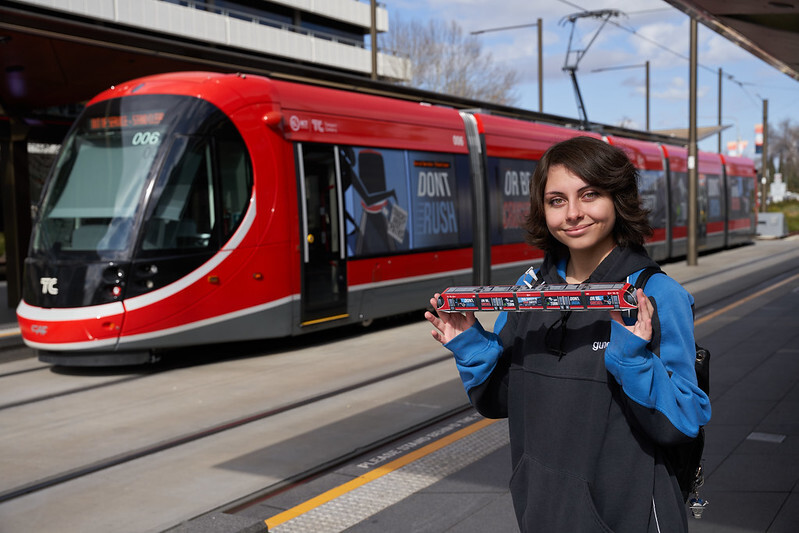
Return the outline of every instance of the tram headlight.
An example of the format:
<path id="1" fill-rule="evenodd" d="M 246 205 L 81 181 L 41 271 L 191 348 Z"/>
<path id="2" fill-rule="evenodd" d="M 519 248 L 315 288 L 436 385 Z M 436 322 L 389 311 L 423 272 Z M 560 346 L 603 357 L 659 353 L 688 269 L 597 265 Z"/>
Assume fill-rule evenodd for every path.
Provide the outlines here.
<path id="1" fill-rule="evenodd" d="M 121 283 L 125 276 L 125 270 L 118 265 L 111 264 L 104 269 L 102 277 L 105 282 L 114 284 Z"/>
<path id="2" fill-rule="evenodd" d="M 133 284 L 135 288 L 135 292 L 138 293 L 151 290 L 155 288 L 156 282 L 153 278 L 159 273 L 159 267 L 155 264 L 147 264 L 143 265 L 139 265 L 134 272 Z"/>
<path id="3" fill-rule="evenodd" d="M 126 276 L 125 269 L 119 265 L 111 263 L 103 270 L 102 279 L 105 289 L 107 290 L 105 298 L 114 301 L 119 300 L 123 295 L 124 288 L 125 284 L 124 280 Z"/>

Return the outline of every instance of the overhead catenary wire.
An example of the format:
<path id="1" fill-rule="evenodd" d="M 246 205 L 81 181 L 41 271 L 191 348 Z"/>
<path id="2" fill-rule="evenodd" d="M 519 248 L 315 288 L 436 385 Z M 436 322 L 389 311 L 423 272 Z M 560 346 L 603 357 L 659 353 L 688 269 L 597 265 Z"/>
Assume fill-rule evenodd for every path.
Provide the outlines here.
<path id="1" fill-rule="evenodd" d="M 634 28 L 627 27 L 610 19 L 608 23 L 617 27 L 657 47 L 686 61 L 690 61 L 688 57 L 640 33 Z M 744 86 L 752 86 L 757 87 L 757 84 L 750 82 L 744 82 L 739 80 L 729 73 L 725 73 L 729 81 L 739 86 L 744 93 L 751 98 L 755 97 L 761 101 L 765 99 L 757 93 L 753 94 Z M 567 0 L 557 0 L 562 3 L 583 11 L 588 11 L 585 8 Z M 698 67 L 715 74 L 719 70 L 697 62 Z M 628 16 L 632 14 L 645 14 L 657 11 L 662 11 L 665 9 L 655 9 L 651 10 L 643 10 L 630 13 L 627 13 Z"/>

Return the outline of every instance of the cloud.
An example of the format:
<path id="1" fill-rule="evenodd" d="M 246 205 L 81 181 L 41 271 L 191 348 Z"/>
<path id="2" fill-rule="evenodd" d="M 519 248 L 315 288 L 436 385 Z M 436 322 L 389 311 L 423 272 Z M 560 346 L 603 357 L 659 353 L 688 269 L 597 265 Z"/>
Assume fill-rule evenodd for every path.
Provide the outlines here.
<path id="1" fill-rule="evenodd" d="M 687 101 L 689 96 L 689 91 L 688 82 L 685 77 L 675 76 L 669 82 L 666 86 L 656 89 L 652 91 L 652 97 L 666 100 Z M 697 85 L 697 99 L 700 99 L 710 94 L 712 89 L 706 85 Z"/>
<path id="2" fill-rule="evenodd" d="M 689 27 L 684 21 L 663 21 L 646 25 L 639 28 L 636 35 L 630 35 L 629 42 L 635 49 L 637 56 L 649 58 L 653 64 L 673 64 L 676 60 L 680 60 L 680 56 L 688 57 L 689 51 Z"/>
<path id="3" fill-rule="evenodd" d="M 700 39 L 703 43 L 701 54 L 701 61 L 712 64 L 721 65 L 749 60 L 752 56 L 747 51 L 732 43 L 724 37 L 707 29 L 703 32 L 700 31 Z M 707 35 L 703 40 L 703 33 Z"/>

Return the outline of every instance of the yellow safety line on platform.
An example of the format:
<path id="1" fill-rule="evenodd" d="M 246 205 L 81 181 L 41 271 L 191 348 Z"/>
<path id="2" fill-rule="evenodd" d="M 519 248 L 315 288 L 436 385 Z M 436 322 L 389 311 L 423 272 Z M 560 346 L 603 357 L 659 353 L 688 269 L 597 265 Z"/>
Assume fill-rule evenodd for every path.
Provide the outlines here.
<path id="1" fill-rule="evenodd" d="M 475 432 L 496 422 L 498 420 L 484 419 L 451 434 L 437 441 L 425 446 L 387 464 L 377 468 L 363 475 L 270 518 L 264 520 L 269 530 L 279 525 L 316 508 L 374 480 L 379 478 L 451 444 Z"/>
<path id="2" fill-rule="evenodd" d="M 751 300 L 776 289 L 799 278 L 799 274 L 797 274 L 780 282 L 748 296 L 738 301 L 728 305 L 701 318 L 695 321 L 695 325 L 698 325 L 708 321 L 741 305 Z"/>
<path id="3" fill-rule="evenodd" d="M 17 336 L 21 334 L 21 332 L 19 328 L 14 329 L 4 330 L 0 331 L 0 338 L 8 337 L 13 336 Z"/>

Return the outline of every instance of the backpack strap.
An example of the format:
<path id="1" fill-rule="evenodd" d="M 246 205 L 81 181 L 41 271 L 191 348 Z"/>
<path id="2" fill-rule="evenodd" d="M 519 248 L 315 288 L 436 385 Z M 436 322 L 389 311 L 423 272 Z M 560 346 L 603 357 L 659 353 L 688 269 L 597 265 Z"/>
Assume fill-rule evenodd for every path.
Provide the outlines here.
<path id="1" fill-rule="evenodd" d="M 649 344 L 650 350 L 654 353 L 659 356 L 661 336 L 661 330 L 657 314 L 656 302 L 652 301 L 654 313 L 653 312 L 652 323 L 653 329 L 652 334 L 652 338 Z M 650 277 L 658 273 L 666 274 L 657 266 L 645 267 L 639 274 L 634 284 L 635 289 L 639 288 L 644 289 L 645 286 Z M 630 313 L 632 317 L 637 317 L 637 310 Z"/>
<path id="2" fill-rule="evenodd" d="M 649 278 L 653 275 L 659 273 L 664 273 L 659 267 L 655 266 L 653 267 L 647 267 L 642 270 L 639 275 L 635 282 L 634 286 L 636 289 L 640 288 L 644 288 Z"/>

